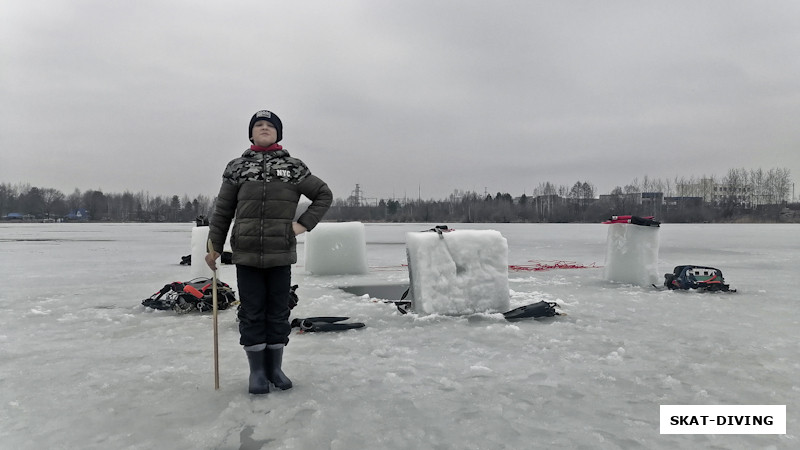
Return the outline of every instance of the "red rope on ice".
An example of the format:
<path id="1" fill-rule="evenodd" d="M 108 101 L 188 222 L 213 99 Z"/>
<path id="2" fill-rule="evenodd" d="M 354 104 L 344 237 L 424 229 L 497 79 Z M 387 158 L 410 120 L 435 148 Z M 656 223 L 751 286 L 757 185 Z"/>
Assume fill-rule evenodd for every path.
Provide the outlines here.
<path id="1" fill-rule="evenodd" d="M 542 271 L 556 269 L 577 269 L 596 268 L 600 267 L 593 262 L 589 265 L 585 265 L 572 261 L 551 261 L 553 262 L 529 260 L 529 262 L 534 263 L 530 265 L 509 265 L 509 270 L 514 271 Z"/>
<path id="2" fill-rule="evenodd" d="M 543 271 L 557 269 L 578 269 L 601 268 L 593 262 L 588 265 L 581 264 L 573 261 L 542 261 L 530 260 L 527 262 L 534 263 L 527 265 L 509 265 L 508 267 L 510 271 Z M 369 269 L 373 271 L 390 271 L 407 270 L 407 264 L 402 264 L 399 266 L 370 266 Z"/>

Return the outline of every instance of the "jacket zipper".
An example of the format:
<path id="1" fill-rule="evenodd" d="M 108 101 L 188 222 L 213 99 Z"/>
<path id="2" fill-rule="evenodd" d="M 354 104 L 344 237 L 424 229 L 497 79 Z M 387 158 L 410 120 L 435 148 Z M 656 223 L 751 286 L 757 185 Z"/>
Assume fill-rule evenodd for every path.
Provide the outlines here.
<path id="1" fill-rule="evenodd" d="M 260 261 L 260 266 L 263 267 L 264 265 L 265 252 L 264 243 L 265 214 L 267 190 L 267 182 L 268 178 L 267 167 L 267 160 L 265 157 L 262 161 L 262 172 L 264 176 L 264 180 L 262 184 L 262 199 L 260 223 L 260 253 L 259 257 Z"/>

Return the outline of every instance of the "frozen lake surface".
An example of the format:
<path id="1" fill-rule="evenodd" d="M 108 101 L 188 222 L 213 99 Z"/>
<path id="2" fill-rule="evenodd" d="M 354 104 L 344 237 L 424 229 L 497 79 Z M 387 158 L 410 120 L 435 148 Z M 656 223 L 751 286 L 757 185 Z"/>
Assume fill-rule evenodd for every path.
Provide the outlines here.
<path id="1" fill-rule="evenodd" d="M 338 286 L 407 282 L 404 232 L 425 230 L 435 224 L 367 224 L 369 274 L 354 276 L 314 276 L 304 273 L 302 242 L 293 276 L 301 300 L 292 317 L 342 315 L 367 324 L 367 328 L 340 333 L 292 333 L 283 367 L 296 386 L 292 390 L 251 397 L 247 392 L 247 361 L 239 344 L 234 309 L 219 312 L 221 390 L 213 390 L 212 316 L 198 313 L 183 315 L 146 309 L 139 304 L 166 283 L 191 279 L 190 268 L 178 265 L 181 256 L 189 254 L 192 224 L 0 224 L 0 306 L 0 448 L 9 449 L 531 449 L 727 448 L 756 449 L 798 448 L 800 393 L 800 310 L 797 299 L 800 285 L 800 225 L 663 225 L 660 231 L 659 278 L 678 264 L 718 266 L 737 293 L 671 292 L 603 281 L 607 226 L 599 224 L 449 224 L 458 229 L 496 229 L 508 239 L 510 264 L 524 265 L 534 261 L 571 261 L 596 268 L 509 273 L 512 308 L 542 300 L 558 302 L 566 317 L 508 323 L 499 314 L 462 317 L 403 315 L 378 299 L 346 293 Z M 787 435 L 659 435 L 660 404 L 787 404 Z M 235 267 L 221 266 L 219 278 L 235 287 Z"/>

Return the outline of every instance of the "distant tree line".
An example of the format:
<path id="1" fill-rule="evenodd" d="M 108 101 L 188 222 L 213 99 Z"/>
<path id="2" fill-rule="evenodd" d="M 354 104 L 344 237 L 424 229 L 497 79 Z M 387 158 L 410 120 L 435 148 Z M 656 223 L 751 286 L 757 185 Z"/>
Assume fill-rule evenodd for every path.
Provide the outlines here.
<path id="1" fill-rule="evenodd" d="M 794 193 L 789 169 L 778 168 L 766 171 L 762 170 L 731 169 L 725 176 L 677 177 L 673 179 L 635 178 L 625 186 L 617 186 L 607 195 L 597 195 L 594 185 L 585 181 L 577 181 L 572 186 L 541 183 L 533 189 L 532 195 L 523 194 L 516 198 L 508 193 L 497 192 L 496 194 L 456 191 L 445 200 L 379 200 L 364 202 L 357 198 L 337 199 L 325 219 L 340 221 L 432 222 L 448 223 L 493 222 L 599 222 L 611 216 L 627 214 L 654 217 L 665 222 L 769 222 L 800 220 L 800 205 L 789 203 Z"/>
<path id="2" fill-rule="evenodd" d="M 695 199 L 673 203 L 655 204 L 647 199 L 628 194 L 611 195 L 598 199 L 579 199 L 556 196 L 542 196 L 536 197 L 523 195 L 510 201 L 510 194 L 504 193 L 483 196 L 472 192 L 455 202 L 448 200 L 416 200 L 404 202 L 380 199 L 376 204 L 354 206 L 340 199 L 335 201 L 324 220 L 337 221 L 389 222 L 407 223 L 412 222 L 445 224 L 452 223 L 509 223 L 514 222 L 537 223 L 568 223 L 573 222 L 596 223 L 606 220 L 612 216 L 626 214 L 642 216 L 653 216 L 662 222 L 675 223 L 718 222 L 772 222 L 800 220 L 800 204 L 762 205 L 756 208 L 726 208 Z"/>
<path id="3" fill-rule="evenodd" d="M 0 183 L 0 217 L 6 217 L 10 214 L 17 213 L 37 220 L 46 219 L 57 220 L 67 218 L 72 213 L 84 211 L 89 217 L 81 217 L 82 220 L 124 222 L 179 222 L 192 221 L 199 215 L 207 215 L 213 210 L 213 199 L 200 195 L 192 199 L 185 195 L 181 196 L 175 195 L 165 197 L 160 195 L 154 196 L 147 192 L 104 193 L 99 190 L 89 190 L 82 192 L 77 189 L 67 196 L 57 189 L 33 187 L 27 184 L 12 185 L 7 183 Z"/>
<path id="4" fill-rule="evenodd" d="M 613 215 L 629 214 L 654 217 L 667 222 L 795 221 L 800 219 L 800 206 L 789 202 L 794 192 L 789 169 L 766 170 L 731 169 L 724 177 L 708 176 L 670 179 L 636 178 L 624 186 L 616 186 L 608 195 L 598 195 L 594 185 L 586 181 L 577 181 L 571 187 L 544 182 L 535 187 L 530 196 L 524 193 L 517 198 L 508 193 L 484 194 L 457 190 L 442 200 L 374 199 L 368 201 L 358 196 L 360 189 L 346 199 L 337 198 L 324 220 L 334 221 L 455 223 L 530 222 L 599 222 Z M 73 211 L 84 209 L 91 221 L 185 222 L 194 220 L 199 215 L 210 216 L 215 199 L 200 195 L 194 198 L 175 195 L 170 197 L 154 196 L 146 192 L 104 193 L 98 190 L 76 191 L 67 196 L 55 189 L 0 183 L 0 217 L 5 217 L 10 213 L 21 213 L 36 220 L 65 218 Z"/>

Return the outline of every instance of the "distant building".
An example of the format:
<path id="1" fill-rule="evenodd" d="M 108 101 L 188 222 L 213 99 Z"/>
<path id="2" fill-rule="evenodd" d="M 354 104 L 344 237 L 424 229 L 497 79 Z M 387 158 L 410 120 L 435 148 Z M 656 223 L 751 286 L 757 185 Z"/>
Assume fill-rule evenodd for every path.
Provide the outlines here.
<path id="1" fill-rule="evenodd" d="M 658 217 L 661 216 L 665 198 L 662 192 L 635 192 L 637 193 L 615 194 L 604 194 L 599 196 L 599 201 L 611 205 L 619 214 L 619 211 L 640 211 L 638 214 Z"/>
<path id="2" fill-rule="evenodd" d="M 732 201 L 741 206 L 749 206 L 749 199 L 752 194 L 750 186 L 743 186 L 734 188 L 724 183 L 715 182 L 712 178 L 703 178 L 695 183 L 683 183 L 677 185 L 677 193 L 682 197 L 700 197 L 705 202 L 718 205 L 724 202 L 728 202 Z"/>
<path id="3" fill-rule="evenodd" d="M 599 197 L 599 201 L 612 202 L 620 200 L 627 204 L 636 205 L 661 205 L 664 201 L 664 196 L 662 192 L 637 192 L 635 193 L 630 193 L 618 195 L 612 194 L 601 194 Z"/>
<path id="4" fill-rule="evenodd" d="M 616 202 L 621 202 L 625 204 L 637 205 L 641 205 L 641 193 L 629 193 L 627 194 L 603 194 L 599 195 L 599 200 L 602 202 L 607 202 L 611 203 Z"/>
<path id="5" fill-rule="evenodd" d="M 703 204 L 703 197 L 691 197 L 687 196 L 685 197 L 664 197 L 664 204 L 669 207 L 686 208 L 690 208 L 701 207 Z"/>

